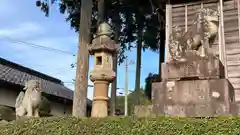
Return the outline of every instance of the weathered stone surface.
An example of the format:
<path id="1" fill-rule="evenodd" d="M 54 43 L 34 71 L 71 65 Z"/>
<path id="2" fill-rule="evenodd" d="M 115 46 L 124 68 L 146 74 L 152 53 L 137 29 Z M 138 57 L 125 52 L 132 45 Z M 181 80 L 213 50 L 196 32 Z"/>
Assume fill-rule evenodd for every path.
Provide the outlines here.
<path id="1" fill-rule="evenodd" d="M 153 112 L 157 115 L 182 116 L 199 117 L 209 117 L 223 115 L 235 114 L 234 101 L 235 101 L 234 96 L 234 90 L 230 82 L 226 79 L 213 79 L 211 80 L 200 80 L 178 81 L 166 81 L 158 83 L 154 83 L 152 88 L 153 94 Z"/>
<path id="2" fill-rule="evenodd" d="M 109 69 L 94 69 L 94 70 L 90 72 L 90 80 L 93 82 L 97 80 L 98 81 L 106 81 L 111 83 L 114 79 L 115 79 L 116 75 L 114 71 Z"/>
<path id="3" fill-rule="evenodd" d="M 212 46 L 216 37 L 217 37 L 218 29 L 219 25 L 219 14 L 217 10 L 215 10 L 208 8 L 200 8 L 197 12 L 195 17 L 197 17 L 193 20 L 192 24 L 187 31 L 178 26 L 173 27 L 172 32 L 169 38 L 169 42 L 168 47 L 169 47 L 170 59 L 172 60 L 181 61 L 188 57 L 187 55 L 186 57 L 186 52 L 191 51 L 193 50 L 198 52 L 200 56 L 204 57 L 208 56 L 209 50 Z"/>
<path id="4" fill-rule="evenodd" d="M 90 74 L 90 78 L 91 80 L 94 84 L 94 91 L 92 107 L 91 117 L 104 117 L 108 116 L 108 99 L 109 101 L 108 95 L 109 83 L 110 83 L 115 80 L 116 75 L 114 71 L 112 70 L 113 64 L 112 65 L 113 60 L 114 59 L 112 59 L 115 54 L 117 50 L 117 45 L 113 39 L 112 41 L 113 32 L 111 28 L 106 22 L 102 22 L 98 27 L 98 29 L 96 35 L 95 35 L 91 45 L 90 44 L 89 51 L 90 55 L 94 55 L 95 58 L 94 67 L 93 71 Z"/>
<path id="5" fill-rule="evenodd" d="M 185 79 L 183 80 L 195 78 L 196 79 L 211 79 L 224 78 L 224 68 L 218 57 L 213 56 L 209 55 L 208 57 L 202 57 L 194 53 L 194 51 L 192 52 L 188 52 L 186 61 L 171 61 L 167 63 L 162 63 L 162 80 L 178 80 Z"/>
<path id="6" fill-rule="evenodd" d="M 104 117 L 108 116 L 108 99 L 109 101 L 108 94 L 109 82 L 105 81 L 94 81 L 94 91 L 92 108 L 91 117 Z"/>
<path id="7" fill-rule="evenodd" d="M 196 20 L 193 21 L 193 25 L 186 32 L 178 26 L 174 27 L 169 40 L 169 52 L 171 56 L 169 62 L 162 64 L 162 78 L 163 82 L 153 84 L 152 88 L 153 112 L 157 115 L 182 116 L 199 117 L 210 117 L 224 115 L 236 114 L 236 110 L 238 110 L 237 104 L 235 102 L 234 91 L 232 86 L 227 79 L 224 79 L 224 68 L 215 51 L 214 53 L 211 46 L 218 32 L 218 27 L 219 15 L 218 11 L 210 9 L 201 8 L 199 12 L 196 15 Z"/>
<path id="8" fill-rule="evenodd" d="M 102 22 L 98 27 L 97 32 L 93 39 L 92 44 L 89 45 L 89 51 L 90 55 L 94 55 L 97 52 L 108 52 L 112 54 L 113 54 L 117 51 L 118 45 L 114 42 L 116 41 L 112 40 L 113 34 L 114 33 L 109 24 L 105 22 Z"/>
<path id="9" fill-rule="evenodd" d="M 40 105 L 42 101 L 42 96 L 41 81 L 39 80 L 29 80 L 29 81 L 25 83 L 25 87 L 22 89 L 26 90 L 25 93 L 22 90 L 19 94 L 16 99 L 15 107 L 16 117 L 17 119 L 23 116 L 34 117 L 40 117 L 39 113 L 40 111 Z"/>
<path id="10" fill-rule="evenodd" d="M 234 112 L 235 115 L 240 115 L 240 102 L 234 102 L 232 103 L 231 104 L 231 111 Z"/>
<path id="11" fill-rule="evenodd" d="M 155 116 L 153 112 L 153 105 L 137 105 L 136 107 L 135 105 L 134 111 L 134 115 L 138 117 L 154 117 Z"/>

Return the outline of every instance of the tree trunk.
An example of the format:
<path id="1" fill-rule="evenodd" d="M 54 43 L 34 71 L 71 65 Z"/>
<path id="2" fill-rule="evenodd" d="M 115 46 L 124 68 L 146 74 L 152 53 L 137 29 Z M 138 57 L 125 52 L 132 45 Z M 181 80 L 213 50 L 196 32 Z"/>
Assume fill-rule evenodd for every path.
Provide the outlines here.
<path id="1" fill-rule="evenodd" d="M 100 24 L 103 20 L 104 22 L 105 16 L 105 3 L 104 2 L 106 1 L 102 0 L 98 0 L 98 24 Z"/>
<path id="2" fill-rule="evenodd" d="M 111 88 L 111 93 L 110 114 L 113 116 L 115 116 L 116 112 L 116 104 L 117 96 L 116 98 L 117 94 L 117 75 L 118 59 L 118 50 L 117 52 L 113 58 L 113 70 L 116 74 L 116 78 L 115 79 L 112 83 Z M 116 12 L 114 14 L 113 19 L 112 21 L 115 28 L 114 40 L 116 44 L 119 44 L 119 41 L 118 41 L 120 33 L 121 26 L 120 23 L 119 9 L 116 9 Z M 117 8 L 119 8 L 119 3 L 117 3 Z"/>
<path id="3" fill-rule="evenodd" d="M 136 101 L 136 105 L 139 105 L 140 99 L 139 100 L 140 96 L 140 85 L 141 69 L 141 62 L 142 46 L 142 33 L 140 32 L 143 32 L 139 30 L 138 34 L 137 47 L 137 51 L 136 66 L 136 76 L 135 85 L 136 97 L 135 95 Z"/>
<path id="4" fill-rule="evenodd" d="M 81 3 L 81 15 L 79 31 L 79 37 L 78 54 L 77 61 L 76 78 L 74 95 L 72 115 L 74 116 L 78 116 L 82 117 L 86 116 L 87 106 L 87 99 L 88 81 L 89 61 L 88 45 L 90 42 L 90 33 L 92 9 L 92 0 L 82 0 Z"/>
<path id="5" fill-rule="evenodd" d="M 117 54 L 115 54 L 115 56 L 113 58 L 113 70 L 116 74 L 116 78 L 115 79 L 112 83 L 111 90 L 111 99 L 110 103 L 111 101 L 110 108 L 110 112 L 112 116 L 115 116 L 116 106 L 116 102 L 117 88 L 117 64 L 118 66 L 117 61 Z"/>
<path id="6" fill-rule="evenodd" d="M 158 17 L 158 21 L 160 26 L 160 40 L 159 55 L 159 66 L 158 73 L 160 81 L 161 81 L 161 73 L 162 65 L 160 65 L 164 62 L 165 58 L 165 42 L 166 38 L 165 31 L 165 21 L 163 20 L 166 20 L 166 16 L 164 12 L 158 12 L 157 17 Z M 160 11 L 164 11 L 165 6 L 162 6 L 166 4 L 164 3 L 160 3 L 158 8 L 160 8 Z"/>
<path id="7" fill-rule="evenodd" d="M 113 58 L 113 70 L 116 74 L 116 78 L 115 79 L 112 83 L 111 90 L 111 100 L 110 111 L 112 116 L 116 115 L 115 114 L 116 108 L 116 103 L 117 87 L 117 73 L 118 59 L 118 55 L 117 52 Z M 120 29 L 120 25 L 116 24 L 115 23 L 115 28 L 116 28 L 114 40 L 116 44 L 120 43 L 118 41 Z"/>
<path id="8" fill-rule="evenodd" d="M 161 31 L 160 32 L 160 42 L 159 57 L 159 66 L 158 73 L 160 78 L 159 78 L 161 81 L 161 71 L 162 65 L 160 65 L 164 62 L 165 56 L 165 31 L 163 30 Z"/>

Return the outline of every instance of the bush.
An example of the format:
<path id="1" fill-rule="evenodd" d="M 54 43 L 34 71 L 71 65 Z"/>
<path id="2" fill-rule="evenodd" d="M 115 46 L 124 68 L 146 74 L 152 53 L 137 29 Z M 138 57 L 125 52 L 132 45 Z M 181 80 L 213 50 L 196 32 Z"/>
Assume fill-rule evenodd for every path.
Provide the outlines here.
<path id="1" fill-rule="evenodd" d="M 40 116 L 49 116 L 51 112 L 51 105 L 49 101 L 46 97 L 42 96 L 42 102 L 40 104 Z"/>
<path id="2" fill-rule="evenodd" d="M 83 119 L 71 117 L 57 118 L 52 117 L 48 118 L 32 119 L 27 120 L 11 122 L 0 126 L 0 134 L 3 135 L 236 135 L 240 134 L 240 118 L 233 117 L 225 118 L 200 119 L 186 118 L 171 118 L 167 117 L 153 118 L 147 118 L 115 117 L 111 117 L 103 119 L 89 119 L 85 118 Z"/>
<path id="3" fill-rule="evenodd" d="M 0 105 L 0 120 L 4 120 L 8 121 L 15 120 L 15 111 L 11 108 L 6 106 Z"/>

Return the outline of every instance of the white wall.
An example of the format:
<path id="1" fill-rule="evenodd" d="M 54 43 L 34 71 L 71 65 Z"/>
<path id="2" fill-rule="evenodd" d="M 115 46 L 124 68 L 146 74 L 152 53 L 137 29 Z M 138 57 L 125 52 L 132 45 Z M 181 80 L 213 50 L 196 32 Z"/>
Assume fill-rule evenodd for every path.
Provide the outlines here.
<path id="1" fill-rule="evenodd" d="M 50 101 L 51 105 L 51 114 L 55 116 L 72 115 L 71 114 L 71 106 L 66 106 L 60 103 L 54 102 L 55 101 Z"/>
<path id="2" fill-rule="evenodd" d="M 3 88 L 0 88 L 0 105 L 11 106 L 11 107 L 15 107 L 15 102 L 16 98 L 18 95 L 17 89 L 16 91 L 12 90 L 8 90 Z"/>

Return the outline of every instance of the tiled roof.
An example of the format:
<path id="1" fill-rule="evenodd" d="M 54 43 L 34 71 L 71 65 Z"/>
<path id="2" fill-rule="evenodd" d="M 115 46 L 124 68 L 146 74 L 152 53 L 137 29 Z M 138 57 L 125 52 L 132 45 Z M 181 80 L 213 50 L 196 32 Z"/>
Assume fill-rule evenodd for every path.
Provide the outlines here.
<path id="1" fill-rule="evenodd" d="M 48 94 L 64 98 L 68 99 L 73 100 L 73 96 L 74 92 L 63 85 L 61 81 L 57 79 L 46 75 L 36 71 L 20 65 L 9 61 L 5 59 L 1 58 L 0 59 L 0 80 L 10 83 L 22 86 L 24 86 L 25 82 L 32 79 L 36 79 L 41 81 L 42 87 L 44 92 Z M 88 104 L 91 104 L 91 102 L 92 101 L 88 100 Z"/>

